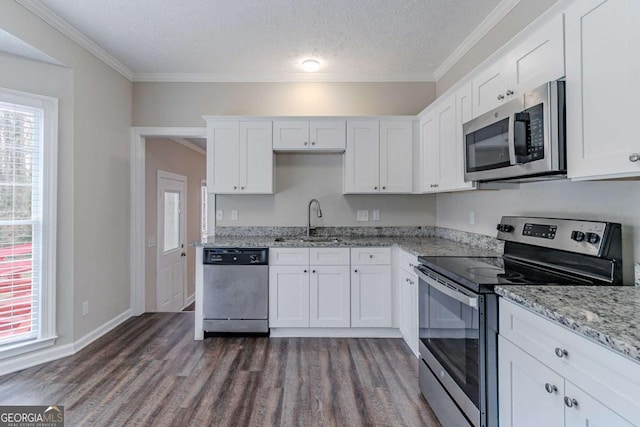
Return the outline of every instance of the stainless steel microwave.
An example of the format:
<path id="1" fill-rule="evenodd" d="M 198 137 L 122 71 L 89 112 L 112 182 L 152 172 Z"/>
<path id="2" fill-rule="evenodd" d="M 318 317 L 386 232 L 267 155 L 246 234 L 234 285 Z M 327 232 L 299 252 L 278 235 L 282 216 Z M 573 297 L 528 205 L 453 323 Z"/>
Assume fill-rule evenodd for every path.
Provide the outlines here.
<path id="1" fill-rule="evenodd" d="M 522 94 L 495 109 L 463 124 L 465 164 L 464 179 L 468 181 L 489 181 L 504 180 L 520 182 L 562 177 L 566 176 L 565 116 L 565 81 L 554 81 Z"/>

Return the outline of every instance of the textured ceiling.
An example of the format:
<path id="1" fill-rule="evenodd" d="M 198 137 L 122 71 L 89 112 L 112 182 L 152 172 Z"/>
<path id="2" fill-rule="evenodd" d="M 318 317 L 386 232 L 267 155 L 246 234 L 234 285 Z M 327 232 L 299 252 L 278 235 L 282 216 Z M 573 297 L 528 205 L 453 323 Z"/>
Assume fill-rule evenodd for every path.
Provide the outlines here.
<path id="1" fill-rule="evenodd" d="M 321 74 L 340 76 L 405 76 L 409 80 L 431 75 L 435 70 L 491 12 L 501 0 L 166 0 L 39 0 L 43 4 L 116 58 L 135 73 L 201 73 L 220 76 L 275 77 L 281 78 L 300 73 L 299 62 L 313 56 L 321 61 Z"/>

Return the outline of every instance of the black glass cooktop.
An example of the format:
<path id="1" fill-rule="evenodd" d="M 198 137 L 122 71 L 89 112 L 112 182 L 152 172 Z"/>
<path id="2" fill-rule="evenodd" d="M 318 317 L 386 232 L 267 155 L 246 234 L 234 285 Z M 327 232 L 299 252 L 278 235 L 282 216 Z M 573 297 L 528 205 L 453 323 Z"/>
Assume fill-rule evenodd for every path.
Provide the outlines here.
<path id="1" fill-rule="evenodd" d="M 468 288 L 477 292 L 491 292 L 496 285 L 591 285 L 602 284 L 598 281 L 581 278 L 527 265 L 519 262 L 499 257 L 465 257 L 445 256 L 443 257 L 419 257 L 419 261 L 425 266 L 445 277 Z"/>

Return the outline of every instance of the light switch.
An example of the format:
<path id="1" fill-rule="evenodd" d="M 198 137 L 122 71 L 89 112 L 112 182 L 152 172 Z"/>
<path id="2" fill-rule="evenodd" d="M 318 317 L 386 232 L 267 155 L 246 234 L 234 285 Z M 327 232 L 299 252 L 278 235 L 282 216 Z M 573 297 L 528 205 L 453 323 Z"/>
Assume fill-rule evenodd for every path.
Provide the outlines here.
<path id="1" fill-rule="evenodd" d="M 216 220 L 220 221 L 223 220 L 223 210 L 217 210 L 216 213 Z"/>
<path id="2" fill-rule="evenodd" d="M 373 210 L 372 213 L 372 220 L 375 221 L 380 221 L 380 210 Z"/>
<path id="3" fill-rule="evenodd" d="M 231 213 L 231 219 L 235 221 L 236 220 L 238 220 L 238 210 L 232 210 Z"/>
<path id="4" fill-rule="evenodd" d="M 360 222 L 367 222 L 369 219 L 369 215 L 368 210 L 357 210 L 357 221 Z"/>
<path id="5" fill-rule="evenodd" d="M 475 223 L 475 213 L 474 211 L 470 211 L 469 214 L 469 223 L 470 225 L 474 225 Z"/>

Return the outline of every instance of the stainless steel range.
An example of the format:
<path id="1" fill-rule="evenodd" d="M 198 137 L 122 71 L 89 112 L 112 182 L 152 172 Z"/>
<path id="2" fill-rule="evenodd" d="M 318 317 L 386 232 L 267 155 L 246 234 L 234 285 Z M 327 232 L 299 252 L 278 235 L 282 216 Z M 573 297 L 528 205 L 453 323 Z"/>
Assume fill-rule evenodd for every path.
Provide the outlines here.
<path id="1" fill-rule="evenodd" d="M 498 427 L 497 365 L 498 303 L 494 289 L 496 285 L 538 285 L 597 286 L 622 284 L 621 227 L 618 223 L 528 217 L 503 217 L 498 227 L 498 238 L 505 241 L 504 255 L 500 257 L 419 257 L 420 265 L 414 268 L 420 277 L 419 286 L 420 389 L 444 427 L 477 426 Z"/>

